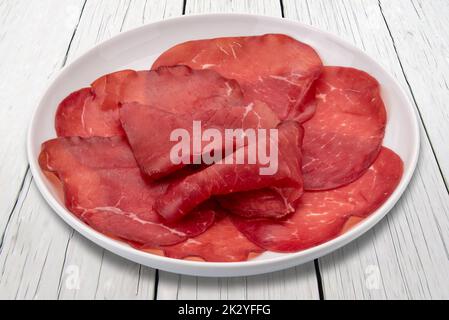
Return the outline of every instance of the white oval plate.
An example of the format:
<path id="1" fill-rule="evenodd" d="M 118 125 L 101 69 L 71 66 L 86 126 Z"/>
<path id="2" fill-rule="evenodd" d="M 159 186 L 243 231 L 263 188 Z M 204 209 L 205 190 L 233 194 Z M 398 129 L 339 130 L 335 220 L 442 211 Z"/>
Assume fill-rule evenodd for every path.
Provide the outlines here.
<path id="1" fill-rule="evenodd" d="M 406 188 L 413 174 L 417 162 L 419 150 L 419 128 L 415 110 L 397 82 L 377 63 L 360 50 L 333 35 L 296 22 L 277 18 L 238 14 L 212 14 L 175 18 L 151 24 L 119 35 L 97 46 L 63 69 L 60 74 L 49 87 L 42 99 L 34 115 L 28 135 L 28 155 L 31 168 L 35 181 L 43 196 L 60 217 L 81 234 L 106 249 L 128 259 L 147 266 L 177 273 L 200 276 L 246 276 L 276 271 L 305 263 L 334 251 L 360 236 L 379 222 L 396 203 Z M 60 101 L 70 93 L 88 85 L 97 78 L 105 74 L 126 68 L 139 69 L 149 69 L 153 62 L 162 52 L 176 44 L 190 40 L 217 37 L 249 35 L 260 35 L 267 33 L 284 33 L 313 46 L 319 53 L 326 65 L 350 66 L 366 71 L 378 79 L 382 86 L 382 93 L 387 107 L 388 121 L 386 136 L 384 144 L 399 154 L 404 161 L 405 169 L 403 178 L 395 192 L 383 206 L 368 218 L 346 233 L 333 240 L 305 251 L 289 254 L 268 252 L 251 261 L 235 263 L 213 263 L 178 260 L 154 255 L 136 250 L 124 243 L 113 240 L 97 232 L 84 224 L 68 211 L 50 183 L 41 172 L 37 161 L 42 143 L 55 137 L 54 122 L 55 112 Z"/>

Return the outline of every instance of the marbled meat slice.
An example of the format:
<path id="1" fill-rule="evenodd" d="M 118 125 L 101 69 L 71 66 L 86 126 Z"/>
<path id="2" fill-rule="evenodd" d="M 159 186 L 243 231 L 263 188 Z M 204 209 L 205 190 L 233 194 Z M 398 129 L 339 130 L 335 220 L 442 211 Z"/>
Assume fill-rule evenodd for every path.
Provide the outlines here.
<path id="1" fill-rule="evenodd" d="M 214 225 L 204 233 L 197 237 L 189 239 L 182 243 L 162 248 L 164 252 L 165 256 L 178 259 L 197 258 L 209 262 L 238 262 L 248 260 L 251 254 L 261 254 L 264 250 L 247 239 L 243 234 L 238 231 L 229 218 L 224 214 L 218 215 Z"/>
<path id="2" fill-rule="evenodd" d="M 226 150 L 225 129 L 244 129 L 235 137 L 241 141 L 245 141 L 244 130 L 249 129 L 268 128 L 276 128 L 279 123 L 279 119 L 268 106 L 260 102 L 256 102 L 244 107 L 230 107 L 221 105 L 207 106 L 205 110 L 201 110 L 193 114 L 184 114 L 169 112 L 164 110 L 135 103 L 124 104 L 120 111 L 121 122 L 136 158 L 143 172 L 152 180 L 159 179 L 168 175 L 190 163 L 202 164 L 200 159 L 196 161 L 195 156 L 200 156 L 205 153 L 212 155 L 217 160 L 221 160 L 225 154 L 232 153 L 234 144 L 229 143 Z M 173 140 L 171 134 L 178 129 L 183 129 L 187 133 L 188 141 L 184 141 L 186 145 L 188 159 L 183 159 L 182 163 L 175 163 L 171 157 L 172 149 L 181 142 Z M 223 139 L 212 138 L 210 142 L 202 142 L 199 152 L 192 149 L 194 133 L 193 134 L 194 120 L 203 133 L 207 129 L 215 129 Z M 203 139 L 199 135 L 198 140 Z M 213 163 L 205 163 L 210 166 Z"/>
<path id="3" fill-rule="evenodd" d="M 106 75 L 100 78 L 93 83 L 90 88 L 85 88 L 75 92 L 70 95 L 61 102 L 58 108 L 55 121 L 56 132 L 59 137 L 67 137 L 72 136 L 89 137 L 93 136 L 110 137 L 124 134 L 119 121 L 118 107 L 119 103 L 121 83 L 135 71 L 125 70 Z"/>
<path id="4" fill-rule="evenodd" d="M 216 197 L 222 208 L 226 209 L 229 213 L 246 218 L 254 219 L 259 218 L 280 219 L 294 212 L 298 202 L 303 194 L 302 189 L 290 188 L 266 188 L 264 189 L 234 193 L 218 197 Z"/>
<path id="5" fill-rule="evenodd" d="M 134 72 L 124 81 L 121 92 L 121 100 L 122 104 L 135 102 L 146 105 L 177 114 L 185 114 L 194 113 L 208 106 L 220 104 L 228 106 L 243 106 L 243 95 L 239 84 L 234 80 L 226 79 L 213 70 L 193 70 L 187 66 L 172 66 L 170 67 L 161 67 L 151 71 L 142 71 Z"/>
<path id="6" fill-rule="evenodd" d="M 86 138 L 73 137 L 56 139 L 44 143 L 42 149 L 39 160 L 41 168 L 46 172 L 56 174 L 62 184 L 65 197 L 66 207 L 80 219 L 98 231 L 110 236 L 152 246 L 170 245 L 182 242 L 188 238 L 199 235 L 210 227 L 214 220 L 214 208 L 206 204 L 184 219 L 174 224 L 163 222 L 159 215 L 153 210 L 155 200 L 163 195 L 171 181 L 160 182 L 156 184 L 152 184 L 145 181 L 139 169 L 129 146 L 124 137 L 98 138 Z"/>
<path id="7" fill-rule="evenodd" d="M 248 154 L 252 144 L 240 149 L 235 153 L 227 157 L 220 163 L 215 164 L 170 186 L 165 195 L 157 201 L 155 207 L 158 213 L 168 221 L 175 221 L 183 217 L 200 204 L 212 197 L 238 192 L 257 190 L 271 187 L 286 188 L 294 188 L 297 194 L 302 194 L 303 190 L 301 168 L 301 146 L 303 135 L 302 127 L 295 121 L 286 121 L 278 126 L 278 160 L 277 171 L 271 175 L 261 175 L 260 169 L 265 167 L 258 158 L 255 164 L 237 164 L 238 153 Z M 269 152 L 277 152 L 273 149 Z M 299 197 L 294 195 L 295 200 Z"/>
<path id="8" fill-rule="evenodd" d="M 237 80 L 241 87 L 248 102 L 259 100 L 268 104 L 278 115 L 283 120 L 288 119 L 302 122 L 313 116 L 313 105 L 302 103 L 305 96 L 314 80 L 319 77 L 322 67 L 322 62 L 319 56 L 313 48 L 286 35 L 278 34 L 269 34 L 260 36 L 218 38 L 214 39 L 190 41 L 176 46 L 163 53 L 153 65 L 153 70 L 162 66 L 187 65 L 194 69 L 202 70 L 206 69 L 215 70 L 226 78 Z"/>
<path id="9" fill-rule="evenodd" d="M 124 134 L 119 117 L 119 110 L 122 103 L 135 102 L 155 107 L 171 112 L 180 113 L 188 113 L 195 112 L 206 106 L 219 104 L 234 105 L 243 105 L 243 98 L 241 90 L 236 81 L 225 79 L 217 73 L 211 70 L 192 70 L 186 66 L 175 66 L 173 67 L 163 67 L 153 71 L 135 71 L 129 70 L 121 71 L 104 76 L 95 81 L 90 88 L 85 88 L 73 93 L 63 100 L 59 106 L 56 117 L 56 129 L 58 136 L 63 137 L 75 136 L 86 137 L 110 137 Z"/>
<path id="10" fill-rule="evenodd" d="M 304 184 L 305 190 L 329 190 L 343 186 L 356 180 L 364 173 L 377 157 L 381 148 L 386 126 L 386 110 L 381 96 L 379 83 L 372 77 L 366 73 L 357 69 L 341 67 L 325 67 L 321 76 L 315 83 L 316 99 L 310 103 L 316 104 L 316 113 L 312 119 L 304 123 L 303 166 Z"/>
<path id="11" fill-rule="evenodd" d="M 295 213 L 284 220 L 256 219 L 248 219 L 232 216 L 233 222 L 240 231 L 249 239 L 266 250 L 281 252 L 294 252 L 318 245 L 337 237 L 341 232 L 347 221 L 352 217 L 366 218 L 382 205 L 393 193 L 400 181 L 403 173 L 403 163 L 399 156 L 387 148 L 382 148 L 380 154 L 374 163 L 361 178 L 343 187 L 329 191 L 321 191 L 305 192 Z"/>

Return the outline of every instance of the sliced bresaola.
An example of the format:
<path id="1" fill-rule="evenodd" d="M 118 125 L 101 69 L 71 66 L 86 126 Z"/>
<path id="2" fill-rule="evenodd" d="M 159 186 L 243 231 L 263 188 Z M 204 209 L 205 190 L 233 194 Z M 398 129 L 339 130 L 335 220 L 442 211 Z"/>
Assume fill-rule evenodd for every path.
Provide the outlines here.
<path id="1" fill-rule="evenodd" d="M 304 123 L 303 166 L 304 184 L 305 190 L 327 190 L 340 187 L 356 180 L 363 174 L 374 161 L 379 153 L 384 136 L 386 124 L 386 110 L 381 96 L 379 83 L 371 76 L 365 72 L 353 68 L 337 67 L 324 67 L 323 72 L 313 86 L 317 96 L 310 102 L 316 105 L 316 113 L 312 119 Z"/>
<path id="2" fill-rule="evenodd" d="M 322 62 L 315 50 L 311 47 L 288 36 L 280 34 L 269 34 L 260 36 L 218 38 L 214 39 L 190 41 L 176 46 L 163 53 L 153 65 L 153 70 L 162 66 L 187 65 L 194 69 L 202 70 L 206 69 L 215 70 L 226 78 L 237 80 L 241 87 L 248 102 L 259 100 L 265 102 L 277 113 L 281 120 L 290 119 L 302 122 L 313 116 L 313 105 L 309 104 L 305 105 L 302 102 L 311 85 L 321 72 Z"/>
<path id="3" fill-rule="evenodd" d="M 277 162 L 277 170 L 269 175 L 264 175 L 260 168 L 265 168 L 269 165 L 261 164 L 259 156 L 254 165 L 245 160 L 243 165 L 236 160 L 241 159 L 239 155 L 247 155 L 254 152 L 251 144 L 245 146 L 226 158 L 220 163 L 215 164 L 195 174 L 189 176 L 177 183 L 171 185 L 164 196 L 156 202 L 155 210 L 168 221 L 176 221 L 187 215 L 196 207 L 213 196 L 226 195 L 232 193 L 249 191 L 275 187 L 280 188 L 291 188 L 295 190 L 291 197 L 295 200 L 302 194 L 301 155 L 301 146 L 303 134 L 302 128 L 296 121 L 285 121 L 278 126 L 278 148 L 273 148 L 272 141 L 273 137 L 269 137 L 269 142 L 265 141 L 267 147 L 271 145 L 270 155 L 277 154 L 277 160 L 274 156 L 272 160 Z M 259 140 L 264 138 L 258 136 Z"/>
<path id="4" fill-rule="evenodd" d="M 298 201 L 299 201 L 302 195 L 302 192 L 298 192 L 298 189 L 292 188 L 266 188 L 264 189 L 256 190 L 244 192 L 234 193 L 218 197 L 217 199 L 221 206 L 223 208 L 227 210 L 231 213 L 246 218 L 261 218 L 280 219 L 294 212 Z"/>
<path id="5" fill-rule="evenodd" d="M 84 137 L 98 136 L 107 137 L 120 135 L 124 134 L 119 121 L 118 106 L 120 95 L 120 89 L 123 82 L 133 71 L 129 70 L 125 70 L 106 75 L 100 78 L 93 83 L 90 88 L 85 88 L 73 93 L 61 102 L 58 108 L 55 121 L 56 132 L 59 137 L 79 136 Z"/>
<path id="6" fill-rule="evenodd" d="M 212 262 L 236 262 L 248 260 L 251 254 L 261 254 L 264 250 L 247 239 L 243 234 L 238 231 L 229 218 L 225 214 L 217 215 L 217 219 L 214 225 L 206 232 L 197 237 L 188 240 L 182 243 L 172 246 L 164 247 L 163 249 L 165 256 L 178 259 L 195 258 L 199 258 L 205 261 Z"/>
<path id="7" fill-rule="evenodd" d="M 202 109 L 211 105 L 221 104 L 229 106 L 243 106 L 243 96 L 239 84 L 234 80 L 226 79 L 213 70 L 193 70 L 187 66 L 177 66 L 165 67 L 163 66 L 151 71 L 142 71 L 134 72 L 128 76 L 121 89 L 121 100 L 122 104 L 135 102 L 154 107 L 173 113 L 180 114 L 185 114 L 194 113 Z"/>
<path id="8" fill-rule="evenodd" d="M 233 216 L 233 222 L 240 231 L 249 239 L 266 250 L 281 252 L 294 252 L 312 247 L 321 244 L 338 236 L 348 220 L 352 217 L 366 218 L 386 201 L 394 191 L 401 179 L 403 171 L 403 163 L 399 156 L 387 148 L 383 148 L 378 157 L 371 167 L 366 171 L 364 175 L 354 182 L 343 187 L 329 191 L 323 191 L 305 192 L 295 213 L 284 220 L 256 219 L 246 219 Z"/>
<path id="9" fill-rule="evenodd" d="M 45 172 L 54 173 L 62 183 L 67 208 L 84 222 L 98 231 L 110 236 L 152 246 L 170 245 L 182 242 L 188 238 L 199 235 L 213 224 L 215 213 L 214 208 L 207 204 L 199 208 L 191 215 L 175 224 L 166 224 L 153 209 L 155 200 L 163 195 L 171 181 L 150 184 L 144 180 L 129 146 L 124 137 L 100 138 L 86 138 L 72 137 L 52 140 L 43 144 L 39 160 L 40 166 Z"/>
<path id="10" fill-rule="evenodd" d="M 56 129 L 58 136 L 63 137 L 75 136 L 86 137 L 110 137 L 124 134 L 119 117 L 119 109 L 122 103 L 135 102 L 156 107 L 171 112 L 180 113 L 188 113 L 197 111 L 205 106 L 223 104 L 231 106 L 236 105 L 243 105 L 243 98 L 241 90 L 236 81 L 225 79 L 217 73 L 211 70 L 192 70 L 186 66 L 176 66 L 172 67 L 163 67 L 153 71 L 137 71 L 129 70 L 121 71 L 104 76 L 95 81 L 90 88 L 85 88 L 73 93 L 61 102 L 56 115 Z"/>
<path id="11" fill-rule="evenodd" d="M 121 122 L 138 163 L 147 176 L 153 180 L 162 178 L 178 170 L 188 164 L 202 164 L 201 155 L 205 153 L 211 155 L 210 160 L 220 160 L 227 154 L 233 151 L 234 143 L 226 143 L 225 133 L 226 129 L 242 129 L 231 142 L 237 139 L 241 142 L 245 141 L 244 130 L 249 128 L 253 129 L 264 128 L 276 128 L 279 123 L 279 119 L 268 106 L 260 102 L 256 102 L 244 107 L 230 107 L 226 105 L 218 104 L 213 106 L 209 105 L 203 110 L 198 111 L 193 114 L 176 113 L 136 103 L 124 104 L 120 111 Z M 174 148 L 181 143 L 187 151 L 184 156 L 177 155 L 180 161 L 174 161 L 171 156 Z M 214 129 L 222 138 L 217 139 L 209 137 L 208 141 L 202 143 L 202 134 L 208 129 Z M 183 129 L 187 135 L 186 141 L 178 141 L 178 137 L 171 137 L 177 129 Z M 199 150 L 193 150 L 194 126 L 194 121 L 198 122 L 195 137 L 200 141 Z M 214 162 L 209 161 L 206 165 L 210 165 Z M 199 155 L 199 159 L 194 158 Z"/>

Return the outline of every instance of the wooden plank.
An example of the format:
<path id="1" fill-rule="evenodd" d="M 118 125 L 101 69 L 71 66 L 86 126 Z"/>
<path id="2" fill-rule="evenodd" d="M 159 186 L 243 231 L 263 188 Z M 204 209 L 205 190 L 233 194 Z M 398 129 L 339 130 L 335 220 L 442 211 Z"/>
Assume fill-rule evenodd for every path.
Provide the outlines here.
<path id="1" fill-rule="evenodd" d="M 18 201 L 9 223 L 0 260 L 0 297 L 10 298 L 69 299 L 89 298 L 110 299 L 152 299 L 154 290 L 154 271 L 109 254 L 86 240 L 67 227 L 46 204 L 32 182 L 31 176 L 27 176 L 21 196 Z M 159 1 L 153 4 L 143 0 L 105 1 L 87 1 L 81 19 L 77 18 L 77 31 L 70 45 L 67 57 L 68 62 L 95 44 L 127 29 L 169 16 L 182 14 L 183 1 Z M 69 40 L 65 45 L 59 44 L 53 45 L 64 48 L 60 61 L 64 60 L 65 54 L 69 45 Z M 64 31 L 63 25 L 53 23 L 49 30 Z M 58 13 L 49 6 L 44 13 L 50 17 Z M 72 28 L 67 40 L 72 38 L 74 28 Z M 54 66 L 56 71 L 62 65 L 59 63 Z M 29 57 L 27 61 L 35 61 L 35 57 Z M 46 57 L 46 61 L 58 61 Z M 38 103 L 35 97 L 31 104 Z M 50 4 L 61 3 L 55 0 Z M 33 14 L 39 11 L 36 7 Z M 40 94 L 44 91 L 41 87 Z"/>
<path id="2" fill-rule="evenodd" d="M 73 41 L 69 55 L 70 60 L 86 51 L 101 42 L 112 37 L 120 32 L 128 30 L 156 21 L 182 15 L 183 11 L 183 0 L 173 0 L 157 1 L 139 0 L 135 1 L 125 0 L 116 0 L 112 1 L 104 0 L 97 0 L 91 1 L 89 0 L 78 29 Z"/>
<path id="3" fill-rule="evenodd" d="M 216 13 L 248 13 L 280 17 L 282 16 L 281 5 L 280 1 L 272 0 L 260 0 L 256 1 L 250 0 L 187 0 L 186 5 L 186 14 Z"/>
<path id="4" fill-rule="evenodd" d="M 403 68 L 407 77 L 408 83 L 413 91 L 413 97 L 419 106 L 423 120 L 441 169 L 446 179 L 446 187 L 449 177 L 449 163 L 447 139 L 449 132 L 449 109 L 447 105 L 449 98 L 449 61 L 448 57 L 449 47 L 449 25 L 447 21 L 449 14 L 449 2 L 444 0 L 425 1 L 421 0 L 410 0 L 408 1 L 380 1 L 382 11 L 392 37 Z"/>
<path id="5" fill-rule="evenodd" d="M 253 277 L 224 279 L 181 276 L 163 272 L 159 273 L 158 299 L 255 299 L 319 299 L 319 293 L 314 265 L 312 262 L 303 266 L 272 274 Z M 227 12 L 250 13 L 282 17 L 280 1 L 219 1 L 215 0 L 209 1 L 192 1 L 188 0 L 186 8 L 186 14 Z"/>
<path id="6" fill-rule="evenodd" d="M 320 260 L 320 264 L 325 298 L 332 299 L 390 299 L 449 298 L 448 252 L 449 244 L 449 219 L 447 215 L 449 208 L 448 196 L 435 158 L 423 128 L 423 133 L 420 162 L 415 177 L 400 202 L 381 223 L 359 240 Z M 322 0 L 306 1 L 284 0 L 284 8 L 286 17 L 310 24 L 339 35 L 364 50 L 378 61 L 397 78 L 402 87 L 411 95 L 391 38 L 377 0 L 359 0 L 329 1 Z M 422 89 L 432 96 L 432 89 L 429 83 L 421 83 Z M 428 106 L 424 107 L 418 102 L 417 107 L 422 108 L 422 112 L 429 113 Z M 388 1 L 397 5 L 400 1 Z M 406 70 L 407 79 L 411 77 Z"/>
<path id="7" fill-rule="evenodd" d="M 66 238 L 54 237 L 55 241 L 49 240 L 48 233 L 41 234 L 43 229 L 51 233 L 55 228 L 64 229 L 62 224 L 49 224 L 50 219 L 44 215 L 36 224 L 30 222 L 39 216 L 39 209 L 48 210 L 42 202 L 25 199 L 33 189 L 31 185 L 31 175 L 26 173 L 28 167 L 25 150 L 22 146 L 25 140 L 27 127 L 32 113 L 47 84 L 63 64 L 68 46 L 75 30 L 84 4 L 84 0 L 71 0 L 63 2 L 55 0 L 32 1 L 0 1 L 0 72 L 2 76 L 0 80 L 0 99 L 2 103 L 0 110 L 0 163 L 0 183 L 3 187 L 0 197 L 0 299 L 26 296 L 31 297 L 36 295 L 35 287 L 39 287 L 45 291 L 53 284 L 57 289 L 57 282 L 41 283 L 37 277 L 29 281 L 22 281 L 22 274 L 33 273 L 39 270 L 41 274 L 52 273 L 60 267 L 62 260 L 51 265 L 46 263 L 49 251 L 64 249 L 63 245 Z M 30 246 L 34 246 L 36 255 L 27 253 Z M 5 234 L 8 224 L 10 233 Z M 23 208 L 22 215 L 17 214 Z M 34 235 L 34 239 L 29 238 Z"/>
<path id="8" fill-rule="evenodd" d="M 84 0 L 70 0 L 63 3 L 53 0 L 34 2 L 21 0 L 17 1 L 0 1 L 0 8 L 0 72 L 0 100 L 2 104 L 0 111 L 0 173 L 0 185 L 4 186 L 0 195 L 0 239 L 1 239 L 20 192 L 28 166 L 25 150 L 22 146 L 26 136 L 26 131 L 32 112 L 36 106 L 37 101 L 49 81 L 60 67 L 64 59 L 67 48 L 75 28 Z"/>
<path id="9" fill-rule="evenodd" d="M 211 299 L 230 300 L 251 300 L 258 299 L 267 300 L 271 299 L 278 300 L 284 299 L 311 300 L 319 299 L 317 281 L 313 262 L 302 266 L 293 268 L 280 272 L 264 275 L 249 277 L 223 278 L 207 278 L 183 276 L 164 272 L 160 272 L 159 277 L 158 295 L 157 298 L 161 300 L 171 300 L 175 299 L 184 300 L 206 300 Z"/>
<path id="10" fill-rule="evenodd" d="M 24 184 L 24 191 L 18 200 L 18 205 L 12 215 L 5 237 L 0 259 L 0 299 L 45 299 L 57 297 L 59 278 L 63 264 L 66 245 L 71 233 L 70 228 L 60 220 L 56 216 L 40 197 L 32 197 L 31 194 L 39 194 L 32 180 L 32 176 L 28 172 Z"/>

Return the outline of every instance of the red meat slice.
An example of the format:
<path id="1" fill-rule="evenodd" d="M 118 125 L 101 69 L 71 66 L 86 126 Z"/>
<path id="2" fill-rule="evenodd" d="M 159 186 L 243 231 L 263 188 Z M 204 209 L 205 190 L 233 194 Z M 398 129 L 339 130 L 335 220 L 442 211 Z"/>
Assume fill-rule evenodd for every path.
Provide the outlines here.
<path id="1" fill-rule="evenodd" d="M 254 253 L 262 253 L 264 250 L 251 242 L 241 233 L 236 228 L 231 221 L 226 215 L 219 215 L 214 225 L 208 231 L 197 237 L 176 245 L 163 248 L 165 256 L 178 259 L 193 258 L 198 258 L 210 262 L 236 262 L 248 260 L 250 255 Z"/>
<path id="2" fill-rule="evenodd" d="M 59 137 L 77 136 L 84 137 L 97 136 L 108 137 L 122 135 L 123 131 L 118 120 L 118 107 L 121 83 L 134 71 L 126 70 L 110 74 L 102 77 L 95 81 L 90 88 L 85 88 L 73 93 L 63 100 L 59 106 L 56 116 L 55 123 L 56 130 Z"/>
<path id="3" fill-rule="evenodd" d="M 294 200 L 298 198 L 297 194 L 302 194 L 301 155 L 301 144 L 303 136 L 303 129 L 297 122 L 287 121 L 278 126 L 278 171 L 273 175 L 261 175 L 260 170 L 263 166 L 259 161 L 255 164 L 236 164 L 236 153 L 229 156 L 234 164 L 226 164 L 227 157 L 224 162 L 215 164 L 200 172 L 189 176 L 178 183 L 174 183 L 163 197 L 157 201 L 155 208 L 160 215 L 169 221 L 175 221 L 186 215 L 197 206 L 213 196 L 225 195 L 232 193 L 263 189 L 271 187 L 292 188 L 296 189 Z M 244 154 L 248 154 L 249 145 L 244 148 Z"/>
<path id="4" fill-rule="evenodd" d="M 233 216 L 233 221 L 237 228 L 249 239 L 266 250 L 281 252 L 294 252 L 312 247 L 321 244 L 338 236 L 348 220 L 352 217 L 366 218 L 386 201 L 394 191 L 401 179 L 403 171 L 403 163 L 399 156 L 387 148 L 383 148 L 378 158 L 365 174 L 358 180 L 346 186 L 329 191 L 305 192 L 296 211 L 292 216 L 280 221 L 265 219 L 246 219 Z"/>
<path id="5" fill-rule="evenodd" d="M 59 106 L 56 117 L 56 129 L 58 136 L 63 137 L 75 136 L 86 137 L 110 137 L 124 134 L 119 117 L 119 108 L 122 103 L 137 102 L 155 107 L 171 112 L 192 113 L 206 106 L 224 104 L 231 106 L 236 105 L 243 105 L 243 97 L 239 86 L 236 81 L 223 78 L 217 73 L 211 70 L 192 70 L 186 66 L 176 66 L 168 68 L 164 67 L 154 71 L 138 71 L 126 70 L 107 75 L 95 81 L 90 88 L 86 88 L 71 94 Z"/>
<path id="6" fill-rule="evenodd" d="M 269 34 L 261 36 L 219 38 L 215 39 L 191 41 L 175 46 L 161 55 L 153 65 L 153 70 L 162 66 L 187 65 L 194 69 L 202 70 L 207 69 L 215 70 L 226 78 L 237 80 L 242 88 L 247 102 L 258 100 L 265 102 L 275 111 L 282 120 L 288 119 L 304 121 L 313 116 L 313 105 L 306 105 L 302 104 L 303 99 L 315 79 L 319 76 L 322 66 L 322 61 L 313 48 L 288 36 L 280 34 Z"/>
<path id="7" fill-rule="evenodd" d="M 303 165 L 304 184 L 305 190 L 328 190 L 340 187 L 356 180 L 365 172 L 378 156 L 384 136 L 386 123 L 386 110 L 381 97 L 379 84 L 373 77 L 362 71 L 351 68 L 337 67 L 325 67 L 321 76 L 315 83 L 316 99 L 310 103 L 316 104 L 316 112 L 314 117 L 304 124 Z"/>
<path id="8" fill-rule="evenodd" d="M 132 73 L 123 84 L 121 94 L 121 103 L 130 103 L 135 102 L 157 108 L 169 112 L 177 114 L 191 114 L 211 105 L 220 104 L 230 106 L 240 106 L 244 105 L 242 92 L 238 83 L 234 80 L 225 79 L 216 72 L 212 70 L 193 70 L 186 66 L 175 66 L 171 67 L 161 67 L 151 71 L 141 71 Z"/>
<path id="9" fill-rule="evenodd" d="M 87 224 L 98 231 L 113 237 L 120 238 L 145 245 L 156 246 L 175 244 L 202 233 L 214 223 L 214 208 L 206 204 L 191 215 L 175 224 L 166 224 L 153 209 L 154 201 L 165 193 L 168 185 L 174 181 L 167 181 L 156 184 L 149 184 L 143 178 L 129 146 L 124 137 L 102 138 L 90 138 L 86 139 L 74 137 L 72 138 L 61 138 L 44 143 L 39 160 L 40 166 L 44 171 L 56 174 L 62 183 L 65 196 L 65 202 L 68 209 Z"/>
<path id="10" fill-rule="evenodd" d="M 298 201 L 301 197 L 303 193 L 293 188 L 265 188 L 267 189 L 255 190 L 246 192 L 234 193 L 218 197 L 218 200 L 222 208 L 226 209 L 231 213 L 246 218 L 259 218 L 280 219 L 294 212 Z"/>
<path id="11" fill-rule="evenodd" d="M 193 121 L 201 121 L 201 128 L 203 132 L 207 129 L 217 129 L 224 138 L 226 129 L 275 128 L 279 124 L 279 120 L 269 107 L 262 103 L 257 102 L 244 107 L 231 107 L 219 105 L 215 107 L 208 106 L 208 110 L 201 110 L 192 115 L 175 113 L 135 103 L 125 104 L 120 111 L 121 121 L 138 163 L 143 171 L 152 179 L 159 179 L 185 166 L 183 163 L 175 164 L 170 157 L 172 149 L 180 142 L 171 140 L 171 135 L 177 128 L 186 129 L 189 137 L 193 137 Z M 215 152 L 226 153 L 225 146 L 227 142 L 223 139 L 202 144 L 201 150 L 209 145 L 207 153 Z M 191 141 L 188 145 L 191 155 L 187 160 L 192 163 L 194 152 Z M 243 134 L 240 139 L 244 139 Z M 227 151 L 232 153 L 232 149 Z"/>

